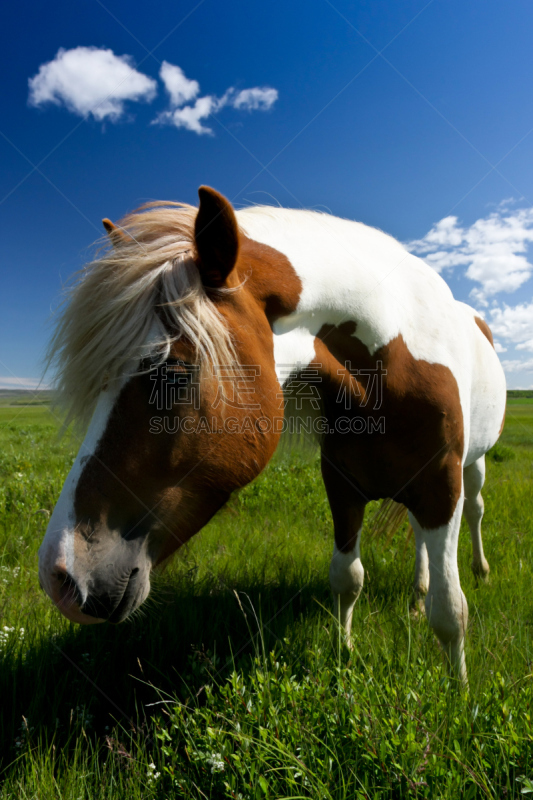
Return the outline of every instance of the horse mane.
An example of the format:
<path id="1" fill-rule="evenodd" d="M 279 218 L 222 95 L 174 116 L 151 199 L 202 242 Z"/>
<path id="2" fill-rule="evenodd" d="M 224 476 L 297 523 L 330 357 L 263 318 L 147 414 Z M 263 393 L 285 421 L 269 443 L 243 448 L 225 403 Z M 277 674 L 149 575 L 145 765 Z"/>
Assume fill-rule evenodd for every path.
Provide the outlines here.
<path id="1" fill-rule="evenodd" d="M 233 365 L 237 359 L 229 330 L 213 302 L 206 294 L 195 261 L 194 225 L 197 209 L 189 205 L 167 202 L 152 202 L 123 217 L 118 224 L 113 246 L 106 240 L 95 259 L 75 275 L 61 306 L 46 358 L 46 368 L 55 370 L 56 401 L 65 413 L 65 426 L 74 421 L 81 426 L 86 425 L 92 415 L 101 390 L 120 381 L 125 374 L 136 374 L 141 360 L 149 355 L 164 361 L 173 342 L 184 336 L 193 344 L 199 365 Z M 155 331 L 155 340 L 150 343 L 150 354 L 146 350 L 146 341 Z"/>

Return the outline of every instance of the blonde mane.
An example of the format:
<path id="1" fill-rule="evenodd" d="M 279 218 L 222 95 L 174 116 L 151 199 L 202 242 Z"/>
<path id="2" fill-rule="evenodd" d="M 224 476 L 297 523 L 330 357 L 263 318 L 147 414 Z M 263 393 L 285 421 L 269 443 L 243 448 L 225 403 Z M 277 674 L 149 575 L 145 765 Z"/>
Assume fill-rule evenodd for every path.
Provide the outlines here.
<path id="1" fill-rule="evenodd" d="M 74 420 L 83 426 L 90 418 L 102 389 L 139 370 L 140 361 L 149 355 L 164 360 L 172 343 L 183 336 L 194 345 L 199 365 L 232 365 L 237 360 L 230 333 L 215 305 L 205 292 L 195 261 L 194 226 L 197 208 L 183 204 L 155 202 L 146 205 L 122 219 L 113 235 L 115 246 L 107 246 L 102 255 L 82 269 L 67 292 L 47 354 L 47 368 L 54 368 L 58 403 L 66 414 L 65 425 Z M 151 345 L 151 353 L 146 352 L 146 343 L 155 330 L 157 334 Z"/>

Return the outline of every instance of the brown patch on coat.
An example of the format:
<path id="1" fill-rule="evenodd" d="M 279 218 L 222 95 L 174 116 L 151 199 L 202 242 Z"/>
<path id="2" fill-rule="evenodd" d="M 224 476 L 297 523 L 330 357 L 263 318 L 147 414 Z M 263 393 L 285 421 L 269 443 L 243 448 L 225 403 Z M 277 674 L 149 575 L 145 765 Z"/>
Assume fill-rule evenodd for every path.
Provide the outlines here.
<path id="1" fill-rule="evenodd" d="M 492 333 L 487 323 L 481 318 L 475 315 L 474 320 L 478 327 L 493 347 L 494 347 L 494 343 Z"/>
<path id="2" fill-rule="evenodd" d="M 261 304 L 268 319 L 271 324 L 278 318 L 289 315 L 296 310 L 302 290 L 302 284 L 289 259 L 283 254 L 270 246 L 260 243 L 241 234 L 241 243 L 236 267 L 240 277 L 255 299 Z"/>
<path id="3" fill-rule="evenodd" d="M 355 421 L 362 432 L 346 434 L 336 431 L 325 436 L 323 442 L 323 456 L 337 468 L 339 481 L 352 487 L 342 491 L 349 501 L 358 505 L 373 499 L 389 497 L 407 506 L 424 528 L 431 529 L 447 524 L 451 518 L 461 491 L 462 474 L 461 463 L 464 445 L 463 417 L 456 379 L 447 367 L 414 358 L 400 335 L 371 355 L 365 345 L 352 335 L 355 328 L 353 322 L 338 326 L 324 324 L 315 340 L 316 362 L 311 365 L 320 370 L 322 381 L 319 387 L 330 426 L 345 417 L 351 425 Z M 375 421 L 383 420 L 384 432 L 375 429 Z M 376 383 L 379 379 L 383 388 L 379 397 Z M 339 541 L 338 548 L 348 547 L 350 542 Z M 378 376 L 379 364 L 386 375 Z M 340 396 L 346 398 L 342 404 L 337 403 Z"/>

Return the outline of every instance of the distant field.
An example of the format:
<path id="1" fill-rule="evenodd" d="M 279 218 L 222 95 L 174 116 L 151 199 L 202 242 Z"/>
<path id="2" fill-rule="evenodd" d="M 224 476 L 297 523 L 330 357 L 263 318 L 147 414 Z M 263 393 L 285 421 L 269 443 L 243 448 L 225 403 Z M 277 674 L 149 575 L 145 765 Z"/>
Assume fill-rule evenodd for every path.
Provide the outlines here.
<path id="1" fill-rule="evenodd" d="M 513 398 L 508 398 L 507 403 L 508 407 L 520 405 L 533 405 L 533 398 L 517 398 L 511 397 Z"/>
<path id="2" fill-rule="evenodd" d="M 52 397 L 52 392 L 47 390 L 23 390 L 4 390 L 0 389 L 0 407 L 7 406 L 37 406 L 50 404 Z"/>
<path id="3" fill-rule="evenodd" d="M 533 491 L 533 399 L 510 398 L 504 435 L 488 457 L 484 543 L 491 570 L 489 585 L 476 585 L 469 566 L 471 551 L 467 530 L 463 530 L 460 546 L 460 572 L 470 611 L 467 651 L 471 695 L 455 694 L 446 674 L 438 647 L 424 620 L 414 620 L 408 611 L 415 553 L 404 528 L 388 543 L 362 541 L 367 583 L 354 613 L 354 649 L 351 654 L 343 645 L 331 613 L 328 568 L 332 547 L 331 521 L 316 454 L 277 457 L 258 480 L 237 496 L 180 554 L 165 574 L 156 578 L 152 599 L 135 619 L 120 626 L 75 627 L 59 615 L 37 585 L 37 551 L 54 504 L 77 449 L 74 439 L 57 437 L 58 421 L 47 406 L 0 406 L 0 798 L 171 798 L 372 798 L 517 798 L 533 787 Z"/>

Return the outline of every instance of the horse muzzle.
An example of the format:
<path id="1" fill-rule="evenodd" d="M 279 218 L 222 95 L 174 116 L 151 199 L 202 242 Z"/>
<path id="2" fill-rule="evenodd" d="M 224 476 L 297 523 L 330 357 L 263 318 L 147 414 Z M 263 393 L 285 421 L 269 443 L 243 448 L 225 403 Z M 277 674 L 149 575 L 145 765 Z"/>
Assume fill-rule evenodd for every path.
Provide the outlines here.
<path id="1" fill-rule="evenodd" d="M 92 624 L 105 621 L 120 623 L 142 604 L 149 594 L 151 561 L 147 555 L 142 537 L 130 541 L 118 535 L 102 537 L 100 533 L 90 540 L 77 530 L 63 530 L 60 535 L 45 538 L 39 552 L 39 579 L 41 586 L 64 616 L 70 620 L 82 624 Z"/>

